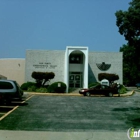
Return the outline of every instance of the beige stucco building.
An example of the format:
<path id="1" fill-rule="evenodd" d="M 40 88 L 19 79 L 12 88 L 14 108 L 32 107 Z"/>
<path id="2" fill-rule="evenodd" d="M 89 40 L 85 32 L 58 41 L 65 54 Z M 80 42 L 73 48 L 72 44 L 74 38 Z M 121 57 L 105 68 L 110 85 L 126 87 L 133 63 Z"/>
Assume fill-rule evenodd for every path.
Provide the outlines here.
<path id="1" fill-rule="evenodd" d="M 0 75 L 1 75 L 5 77 L 10 80 L 16 80 L 20 86 L 23 82 L 24 84 L 25 78 L 25 59 L 15 58 L 7 58 L 5 59 L 0 59 Z"/>

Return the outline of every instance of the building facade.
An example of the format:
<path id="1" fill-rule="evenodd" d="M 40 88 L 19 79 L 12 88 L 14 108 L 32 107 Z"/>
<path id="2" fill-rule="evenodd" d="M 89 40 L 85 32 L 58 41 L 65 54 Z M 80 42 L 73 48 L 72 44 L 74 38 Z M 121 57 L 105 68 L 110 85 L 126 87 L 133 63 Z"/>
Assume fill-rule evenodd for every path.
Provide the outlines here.
<path id="1" fill-rule="evenodd" d="M 22 85 L 24 83 L 25 79 L 25 59 L 15 58 L 7 58 L 3 59 L 0 59 L 0 79 L 6 79 L 13 80 L 17 81 L 19 85 Z"/>
<path id="2" fill-rule="evenodd" d="M 25 82 L 30 81 L 34 81 L 34 80 L 31 76 L 31 75 L 33 71 L 40 72 L 53 72 L 55 73 L 55 77 L 51 81 L 51 83 L 61 81 L 67 84 L 67 93 L 69 88 L 87 88 L 90 83 L 99 81 L 98 80 L 98 74 L 101 73 L 113 73 L 119 75 L 119 80 L 116 82 L 123 83 L 122 76 L 123 78 L 122 67 L 123 63 L 122 62 L 122 52 L 89 52 L 88 47 L 69 46 L 63 51 L 59 50 L 57 51 L 37 50 L 28 50 L 26 51 L 25 70 Z"/>

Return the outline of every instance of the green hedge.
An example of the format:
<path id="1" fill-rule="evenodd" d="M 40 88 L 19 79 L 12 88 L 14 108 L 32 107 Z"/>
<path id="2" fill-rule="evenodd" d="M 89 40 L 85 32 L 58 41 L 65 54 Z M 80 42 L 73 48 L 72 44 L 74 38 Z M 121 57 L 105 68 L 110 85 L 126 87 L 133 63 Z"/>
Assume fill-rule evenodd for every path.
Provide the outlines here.
<path id="1" fill-rule="evenodd" d="M 26 82 L 28 83 L 24 83 L 21 85 L 21 89 L 25 91 L 32 92 L 36 92 L 47 93 L 48 91 L 47 90 L 48 84 L 46 87 L 46 85 L 42 87 L 39 87 L 36 83 L 32 82 Z"/>
<path id="2" fill-rule="evenodd" d="M 127 88 L 123 85 L 120 85 L 119 93 L 122 94 L 126 93 L 127 92 Z"/>
<path id="3" fill-rule="evenodd" d="M 36 92 L 37 87 L 35 85 L 31 85 L 33 86 L 28 87 L 27 91 L 32 92 Z"/>
<path id="4" fill-rule="evenodd" d="M 27 92 L 28 88 L 31 88 L 32 86 L 36 86 L 36 83 L 32 82 L 26 82 L 28 83 L 23 83 L 21 86 L 22 91 L 23 90 L 26 90 Z"/>
<path id="5" fill-rule="evenodd" d="M 37 87 L 36 92 L 44 93 L 47 93 L 48 92 L 47 88 L 43 87 L 39 88 L 38 89 Z"/>
<path id="6" fill-rule="evenodd" d="M 56 82 L 52 84 L 48 87 L 48 92 L 53 93 L 65 93 L 66 89 L 66 84 L 62 82 Z"/>

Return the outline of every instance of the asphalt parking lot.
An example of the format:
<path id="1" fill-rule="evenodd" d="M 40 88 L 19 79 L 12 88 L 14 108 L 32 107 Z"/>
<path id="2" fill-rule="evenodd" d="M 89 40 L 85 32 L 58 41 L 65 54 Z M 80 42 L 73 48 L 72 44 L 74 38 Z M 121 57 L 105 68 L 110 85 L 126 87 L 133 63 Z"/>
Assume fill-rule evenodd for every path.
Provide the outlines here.
<path id="1" fill-rule="evenodd" d="M 35 131 L 68 132 L 83 132 L 100 131 L 107 132 L 105 131 L 126 132 L 131 127 L 140 128 L 140 94 L 137 93 L 132 96 L 126 97 L 94 97 L 72 96 L 51 96 L 35 95 L 27 101 L 24 105 L 20 106 L 6 117 L 0 121 L 0 130 L 14 130 L 31 131 Z"/>
<path id="2" fill-rule="evenodd" d="M 0 103 L 0 121 L 10 114 L 12 112 L 17 108 L 20 106 L 22 106 L 26 104 L 26 101 L 33 95 L 28 94 L 24 94 L 26 95 L 23 95 L 22 100 L 20 100 L 16 98 L 12 99 L 11 102 L 11 103 L 7 104 L 4 102 L 5 103 Z"/>

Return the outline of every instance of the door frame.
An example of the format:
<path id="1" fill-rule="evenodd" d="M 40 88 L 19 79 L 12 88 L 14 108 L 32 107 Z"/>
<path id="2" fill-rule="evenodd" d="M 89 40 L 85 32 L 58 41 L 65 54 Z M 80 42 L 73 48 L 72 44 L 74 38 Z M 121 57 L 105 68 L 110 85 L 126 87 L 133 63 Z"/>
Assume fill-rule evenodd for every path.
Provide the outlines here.
<path id="1" fill-rule="evenodd" d="M 82 88 L 82 77 L 83 77 L 82 73 L 78 72 L 80 73 L 73 73 L 75 72 L 69 74 L 69 87 L 72 88 Z M 79 76 L 79 80 L 75 78 L 77 77 L 75 76 Z M 71 78 L 72 77 L 74 78 Z M 74 86 L 71 86 L 72 85 Z M 79 85 L 79 86 L 78 87 L 78 85 Z"/>

